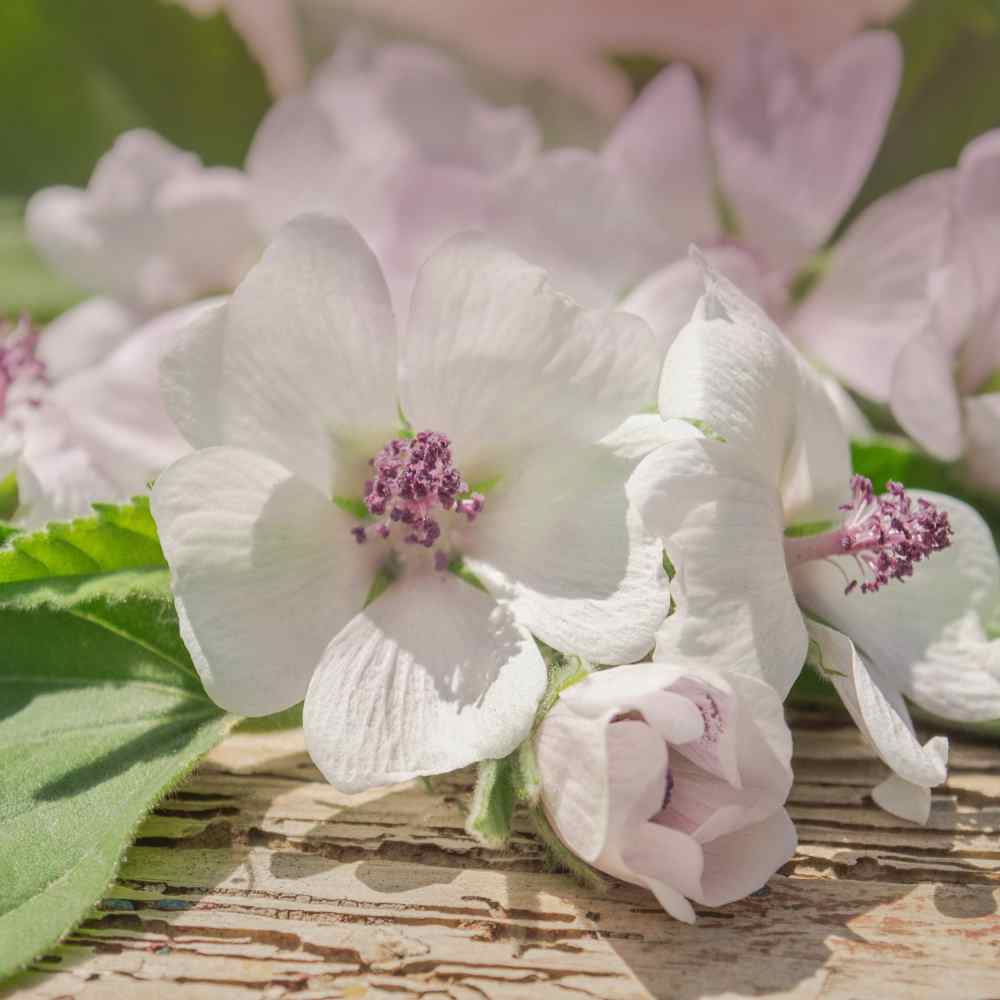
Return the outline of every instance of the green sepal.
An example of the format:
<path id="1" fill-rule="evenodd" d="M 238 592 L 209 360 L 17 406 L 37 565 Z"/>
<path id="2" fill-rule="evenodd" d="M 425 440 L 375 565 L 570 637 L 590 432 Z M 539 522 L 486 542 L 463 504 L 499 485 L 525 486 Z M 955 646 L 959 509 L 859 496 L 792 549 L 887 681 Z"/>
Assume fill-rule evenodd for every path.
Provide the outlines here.
<path id="1" fill-rule="evenodd" d="M 466 832 L 485 847 L 497 850 L 502 849 L 508 844 L 512 829 L 514 805 L 514 792 L 512 776 L 512 756 L 497 760 L 479 761 L 477 781 L 466 824 Z"/>
<path id="2" fill-rule="evenodd" d="M 540 804 L 530 811 L 531 822 L 535 833 L 544 845 L 546 864 L 550 870 L 567 872 L 584 887 L 593 892 L 604 892 L 607 885 L 605 878 L 595 869 L 569 850 L 562 842 L 551 825 Z"/>

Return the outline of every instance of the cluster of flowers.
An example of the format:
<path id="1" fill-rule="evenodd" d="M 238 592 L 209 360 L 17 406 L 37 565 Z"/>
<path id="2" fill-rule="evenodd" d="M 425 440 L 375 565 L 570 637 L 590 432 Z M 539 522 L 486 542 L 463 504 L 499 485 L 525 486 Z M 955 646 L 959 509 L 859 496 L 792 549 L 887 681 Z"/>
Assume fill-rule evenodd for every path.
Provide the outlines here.
<path id="1" fill-rule="evenodd" d="M 1000 362 L 1000 280 L 988 264 L 1000 231 L 1000 134 L 977 140 L 958 165 L 873 204 L 835 245 L 814 290 L 800 302 L 795 279 L 832 234 L 871 166 L 899 83 L 899 50 L 890 34 L 859 35 L 813 71 L 773 42 L 746 49 L 721 75 L 706 107 L 691 70 L 675 64 L 650 83 L 598 152 L 541 149 L 539 130 L 527 111 L 484 104 L 445 58 L 424 48 L 346 43 L 304 92 L 280 100 L 260 128 L 244 171 L 208 168 L 149 133 L 127 134 L 99 165 L 87 190 L 44 190 L 29 205 L 28 226 L 39 248 L 70 276 L 99 294 L 37 334 L 22 326 L 3 339 L 0 372 L 0 472 L 16 472 L 23 523 L 79 513 L 87 500 L 114 498 L 155 478 L 151 504 L 169 564 L 183 638 L 211 697 L 230 711 L 261 716 L 303 702 L 309 752 L 330 782 L 349 792 L 516 755 L 544 827 L 587 864 L 649 888 L 678 919 L 754 891 L 794 853 L 795 831 L 784 809 L 793 774 L 782 701 L 806 663 L 826 677 L 892 773 L 871 792 L 883 809 L 926 823 L 931 789 L 946 780 L 947 740 L 918 742 L 904 698 L 947 720 L 1000 719 L 1000 644 L 988 631 L 1000 597 L 1000 565 L 988 526 L 966 503 L 893 485 L 882 498 L 851 469 L 849 435 L 865 425 L 847 395 L 800 354 L 796 341 L 853 388 L 889 405 L 917 439 L 996 489 L 1000 396 L 990 385 Z M 948 417 L 927 415 L 928 391 Z"/>

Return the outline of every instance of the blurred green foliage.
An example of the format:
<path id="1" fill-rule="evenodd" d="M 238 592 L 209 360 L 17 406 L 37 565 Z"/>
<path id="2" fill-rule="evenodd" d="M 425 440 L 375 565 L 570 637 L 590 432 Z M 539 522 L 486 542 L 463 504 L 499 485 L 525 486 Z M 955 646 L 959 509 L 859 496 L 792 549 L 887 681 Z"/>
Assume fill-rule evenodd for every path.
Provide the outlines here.
<path id="1" fill-rule="evenodd" d="M 48 322 L 82 298 L 82 293 L 57 275 L 39 257 L 25 235 L 23 224 L 23 202 L 18 198 L 0 196 L 0 316 L 15 316 L 24 311 L 35 321 L 41 323 Z M 0 517 L 4 516 L 0 499 Z"/>
<path id="2" fill-rule="evenodd" d="M 0 159 L 0 193 L 27 194 L 42 186 L 58 183 L 85 184 L 94 164 L 123 129 L 143 126 L 153 128 L 182 148 L 194 150 L 210 163 L 240 164 L 269 101 L 263 75 L 223 15 L 198 19 L 168 0 L 4 0 L 0 5 L 0 127 L 3 137 Z"/>
<path id="3" fill-rule="evenodd" d="M 1000 0 L 914 0 L 892 25 L 903 44 L 905 57 L 903 82 L 885 141 L 868 180 L 847 217 L 852 218 L 878 197 L 927 172 L 954 165 L 963 147 L 977 135 L 1000 125 Z"/>

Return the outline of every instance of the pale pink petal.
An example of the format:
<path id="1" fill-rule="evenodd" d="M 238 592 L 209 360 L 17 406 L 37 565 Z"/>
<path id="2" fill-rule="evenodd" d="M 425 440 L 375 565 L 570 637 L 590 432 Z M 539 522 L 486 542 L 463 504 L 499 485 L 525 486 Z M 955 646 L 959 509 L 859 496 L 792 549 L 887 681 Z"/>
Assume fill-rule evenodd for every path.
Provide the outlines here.
<path id="1" fill-rule="evenodd" d="M 698 902 L 711 906 L 721 906 L 741 899 L 762 887 L 779 868 L 794 856 L 798 841 L 795 827 L 785 809 L 778 809 L 764 820 L 702 844 L 704 867 L 700 893 L 692 897 Z"/>
<path id="2" fill-rule="evenodd" d="M 747 41 L 739 58 L 721 76 L 712 103 L 711 121 L 723 191 L 735 209 L 742 237 L 765 251 L 773 267 L 794 270 L 825 242 L 859 190 L 879 148 L 899 84 L 901 69 L 901 48 L 895 36 L 887 32 L 867 32 L 844 44 L 816 71 L 809 70 L 775 37 Z"/>
<path id="3" fill-rule="evenodd" d="M 46 377 L 56 382 L 78 371 L 85 370 L 103 359 L 142 323 L 142 315 L 108 297 L 95 297 L 67 310 L 45 327 L 35 355 L 46 365 Z"/>
<path id="4" fill-rule="evenodd" d="M 575 149 L 556 149 L 541 156 L 530 168 L 509 175 L 499 190 L 496 214 L 490 230 L 505 244 L 551 273 L 554 286 L 587 306 L 605 307 L 616 303 L 644 277 L 684 254 L 689 239 L 679 228 L 675 229 L 663 200 L 650 195 L 638 181 L 591 153 Z"/>
<path id="5" fill-rule="evenodd" d="M 936 457 L 946 461 L 955 461 L 963 451 L 962 409 L 953 374 L 953 358 L 934 328 L 926 327 L 908 341 L 900 353 L 894 366 L 889 400 L 892 411 L 904 430 Z"/>
<path id="6" fill-rule="evenodd" d="M 605 161 L 624 174 L 638 181 L 656 203 L 674 234 L 681 240 L 704 241 L 718 233 L 720 227 L 715 206 L 713 184 L 714 168 L 697 80 L 690 68 L 681 64 L 674 64 L 663 71 L 645 87 L 609 137 L 602 154 Z"/>
<path id="7" fill-rule="evenodd" d="M 53 386 L 46 403 L 59 408 L 75 444 L 84 449 L 105 478 L 115 485 L 116 497 L 139 495 L 167 466 L 190 450 L 168 415 L 159 394 L 159 366 L 164 354 L 172 348 L 181 330 L 214 304 L 209 301 L 167 312 L 139 327 L 101 363 L 79 372 Z"/>
<path id="8" fill-rule="evenodd" d="M 834 246 L 817 286 L 792 316 L 789 329 L 791 337 L 850 387 L 872 399 L 885 402 L 889 398 L 893 367 L 901 349 L 928 320 L 931 305 L 930 288 L 933 273 L 944 253 L 955 172 L 943 171 L 921 177 L 869 206 Z"/>

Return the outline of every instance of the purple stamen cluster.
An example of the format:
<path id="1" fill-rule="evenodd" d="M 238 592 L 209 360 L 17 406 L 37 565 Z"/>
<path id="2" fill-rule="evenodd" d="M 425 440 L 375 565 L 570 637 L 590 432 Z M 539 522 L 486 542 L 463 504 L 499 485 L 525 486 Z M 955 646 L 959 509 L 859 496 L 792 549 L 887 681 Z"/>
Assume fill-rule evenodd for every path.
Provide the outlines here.
<path id="1" fill-rule="evenodd" d="M 840 530 L 842 552 L 854 557 L 865 579 L 860 584 L 861 593 L 874 593 L 892 580 L 904 580 L 913 575 L 915 564 L 950 545 L 953 533 L 947 513 L 923 498 L 912 501 L 902 484 L 890 481 L 887 485 L 888 493 L 876 497 L 869 479 L 856 475 L 851 480 L 853 500 L 840 508 L 848 513 Z M 860 585 L 858 580 L 852 580 L 844 590 L 849 593 Z"/>
<path id="2" fill-rule="evenodd" d="M 441 536 L 441 527 L 433 512 L 437 509 L 463 514 L 472 523 L 483 508 L 485 498 L 479 493 L 469 493 L 468 485 L 454 466 L 449 439 L 444 434 L 423 430 L 411 439 L 394 438 L 370 461 L 373 471 L 372 478 L 365 483 L 364 503 L 370 514 L 381 519 L 376 525 L 354 527 L 351 532 L 359 543 L 365 542 L 371 532 L 383 539 L 389 538 L 393 525 L 405 526 L 404 542 L 432 548 Z"/>
<path id="3" fill-rule="evenodd" d="M 22 386 L 45 381 L 45 364 L 36 357 L 39 334 L 26 318 L 22 318 L 14 327 L 9 323 L 0 323 L 0 416 L 4 415 L 11 389 L 16 385 Z M 25 401 L 32 405 L 37 405 L 39 400 L 36 396 L 29 396 Z"/>

